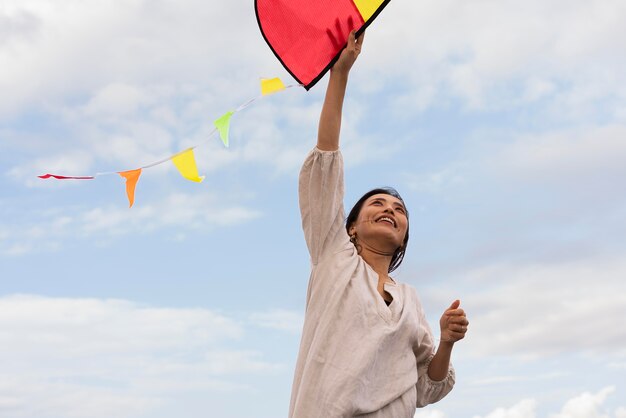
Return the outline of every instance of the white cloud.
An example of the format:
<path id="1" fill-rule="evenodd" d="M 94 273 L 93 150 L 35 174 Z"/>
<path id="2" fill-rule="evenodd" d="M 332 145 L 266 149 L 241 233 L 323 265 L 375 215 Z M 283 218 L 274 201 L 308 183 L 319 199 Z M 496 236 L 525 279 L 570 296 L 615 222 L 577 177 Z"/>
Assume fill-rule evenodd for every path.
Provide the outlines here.
<path id="1" fill-rule="evenodd" d="M 591 185 L 599 185 L 604 181 L 611 188 L 621 185 L 610 181 L 612 177 L 623 177 L 626 173 L 623 162 L 626 157 L 626 125 L 607 125 L 593 128 L 560 131 L 529 135 L 522 135 L 513 142 L 501 147 L 496 158 L 491 158 L 491 164 L 495 172 L 538 184 L 556 184 L 560 186 L 567 185 L 571 188 L 574 187 L 581 192 L 589 191 Z"/>
<path id="2" fill-rule="evenodd" d="M 536 264 L 575 261 L 597 254 L 623 256 L 625 249 L 626 182 L 617 181 L 626 176 L 626 126 L 610 124 L 594 127 L 556 129 L 542 133 L 520 134 L 506 132 L 476 132 L 460 151 L 460 157 L 428 170 L 409 169 L 402 175 L 408 187 L 426 197 L 417 200 L 429 217 L 447 216 L 431 239 L 438 240 L 440 245 L 450 247 L 455 253 L 437 268 L 448 274 L 479 268 L 489 269 L 502 263 L 513 262 L 512 269 L 523 268 L 525 263 Z"/>
<path id="3" fill-rule="evenodd" d="M 423 411 L 418 409 L 415 414 L 413 418 L 446 418 L 446 416 L 443 412 L 435 410 L 429 410 Z"/>
<path id="4" fill-rule="evenodd" d="M 24 184 L 28 187 L 50 188 L 66 186 L 70 183 L 62 183 L 44 180 L 37 178 L 37 176 L 47 174 L 59 174 L 69 176 L 82 176 L 94 174 L 89 172 L 94 157 L 86 150 L 73 150 L 67 149 L 61 155 L 41 157 L 20 165 L 14 166 L 6 174 L 17 182 Z"/>
<path id="5" fill-rule="evenodd" d="M 265 312 L 257 312 L 250 315 L 249 320 L 258 326 L 265 328 L 275 329 L 292 333 L 297 334 L 301 332 L 304 319 L 303 315 L 298 312 L 281 309 L 275 309 Z"/>
<path id="6" fill-rule="evenodd" d="M 56 101 L 58 97 L 96 89 L 112 80 L 123 82 L 148 82 L 166 79 L 172 82 L 194 84 L 200 80 L 209 81 L 212 75 L 223 74 L 224 69 L 241 72 L 242 64 L 253 57 L 259 62 L 273 63 L 273 57 L 266 49 L 256 27 L 253 9 L 238 2 L 208 4 L 192 0 L 181 8 L 174 2 L 167 1 L 148 5 L 143 1 L 103 3 L 95 1 L 65 0 L 61 6 L 55 6 L 39 1 L 4 1 L 7 19 L 16 23 L 8 30 L 15 39 L 25 26 L 23 16 L 31 16 L 30 20 L 38 22 L 36 36 L 21 36 L 22 42 L 13 42 L 0 49 L 0 56 L 5 64 L 0 72 L 0 83 L 5 93 L 0 101 L 0 113 L 19 109 L 23 104 Z M 219 33 L 229 33 L 229 42 L 220 42 Z M 239 31 L 230 30 L 233 21 L 240 22 Z M 219 57 L 220 65 L 215 65 L 215 57 Z"/>
<path id="7" fill-rule="evenodd" d="M 36 36 L 39 29 L 40 22 L 34 14 L 24 11 L 8 14 L 3 10 L 0 14 L 0 47 L 31 40 Z"/>
<path id="8" fill-rule="evenodd" d="M 604 404 L 608 396 L 614 392 L 614 387 L 610 386 L 602 389 L 596 393 L 586 392 L 566 401 L 559 413 L 555 414 L 550 414 L 550 418 L 622 418 L 625 409 L 621 407 L 616 410 L 614 416 L 605 410 Z M 498 407 L 483 418 L 535 418 L 538 404 L 536 400 L 532 399 L 525 399 L 509 408 Z M 473 418 L 481 418 L 479 415 Z"/>
<path id="9" fill-rule="evenodd" d="M 492 354 L 530 358 L 567 353 L 586 352 L 603 357 L 610 353 L 619 356 L 619 351 L 626 343 L 626 336 L 621 329 L 606 321 L 606 317 L 620 317 L 626 302 L 626 286 L 621 279 L 626 275 L 626 263 L 622 257 L 612 258 L 598 257 L 565 263 L 543 264 L 507 264 L 467 272 L 465 278 L 468 284 L 475 288 L 465 299 L 465 305 L 472 325 L 467 338 L 472 342 L 465 348 L 478 357 Z"/>
<path id="10" fill-rule="evenodd" d="M 70 207 L 47 210 L 35 210 L 31 212 L 28 223 L 16 219 L 13 223 L 2 225 L 2 239 L 0 243 L 0 253 L 7 255 L 22 255 L 35 251 L 49 251 L 58 249 L 62 242 L 69 238 L 90 238 L 94 237 L 106 240 L 134 233 L 150 233 L 160 230 L 172 229 L 180 232 L 206 230 L 213 228 L 231 226 L 252 220 L 261 216 L 259 212 L 236 203 L 225 195 L 220 196 L 200 191 L 194 194 L 174 193 L 155 203 L 138 204 L 130 210 L 124 205 L 101 207 L 89 209 Z"/>
<path id="11" fill-rule="evenodd" d="M 491 193 L 508 193 L 520 198 L 534 198 L 533 192 L 537 192 L 536 203 L 540 205 L 546 200 L 545 193 L 562 198 L 563 211 L 567 212 L 572 201 L 595 208 L 598 201 L 619 204 L 624 202 L 624 184 L 615 179 L 626 176 L 626 166 L 622 163 L 626 158 L 626 124 L 607 124 L 546 130 L 540 132 L 526 133 L 509 131 L 475 132 L 462 149 L 460 157 L 455 161 L 447 161 L 446 165 L 425 173 L 410 172 L 406 175 L 408 186 L 417 191 L 463 196 L 468 187 L 474 189 L 479 185 Z M 609 209 L 605 203 L 599 207 Z M 502 201 L 496 208 L 501 210 Z"/>
<path id="12" fill-rule="evenodd" d="M 553 418 L 610 418 L 608 412 L 603 410 L 602 406 L 609 395 L 614 392 L 615 388 L 611 386 L 605 388 L 594 394 L 592 393 L 586 392 L 578 396 L 567 401 L 560 412 L 549 417 Z"/>
<path id="13" fill-rule="evenodd" d="M 618 369 L 626 369 L 626 361 L 622 362 L 612 362 L 607 365 L 611 368 Z"/>
<path id="14" fill-rule="evenodd" d="M 531 78 L 526 81 L 522 98 L 523 102 L 533 102 L 551 94 L 555 91 L 557 87 L 554 83 L 544 79 L 536 78 Z"/>
<path id="15" fill-rule="evenodd" d="M 392 4 L 386 8 L 368 35 L 362 60 L 367 63 L 356 73 L 365 80 L 382 80 L 382 84 L 392 84 L 394 79 L 404 87 L 400 93 L 403 103 L 422 109 L 445 104 L 456 98 L 467 107 L 479 110 L 499 110 L 532 103 L 541 99 L 550 100 L 545 105 L 556 119 L 584 116 L 582 110 L 594 110 L 589 103 L 602 98 L 610 98 L 615 105 L 623 101 L 626 91 L 623 87 L 626 70 L 626 60 L 614 52 L 620 49 L 619 40 L 626 35 L 626 30 L 621 23 L 626 15 L 624 4 L 618 0 L 608 1 L 573 1 L 559 0 L 548 3 L 539 1 L 517 3 L 513 1 L 466 3 L 433 0 L 418 3 L 410 2 Z"/>
<path id="16" fill-rule="evenodd" d="M 483 418 L 535 418 L 535 411 L 537 404 L 536 400 L 530 399 L 525 399 L 509 408 L 497 408 L 493 411 Z M 482 417 L 476 416 L 473 418 L 480 418 Z"/>
<path id="17" fill-rule="evenodd" d="M 50 417 L 54 416 L 101 417 L 111 416 L 132 417 L 146 413 L 171 401 L 180 393 L 202 391 L 206 393 L 235 390 L 242 393 L 250 389 L 231 377 L 279 371 L 283 366 L 264 361 L 262 355 L 255 351 L 229 348 L 230 343 L 241 340 L 244 335 L 243 324 L 226 316 L 202 308 L 163 308 L 142 305 L 125 300 L 56 298 L 22 295 L 0 297 L 0 356 L 12 359 L 5 363 L 0 374 L 0 414 L 18 417 Z"/>
<path id="18" fill-rule="evenodd" d="M 465 180 L 460 170 L 452 166 L 450 166 L 434 172 L 419 174 L 415 174 L 411 173 L 406 175 L 405 182 L 409 188 L 419 193 L 431 193 L 433 194 L 446 193 L 449 189 L 457 187 L 463 184 Z"/>
<path id="19" fill-rule="evenodd" d="M 129 301 L 117 300 L 50 298 L 25 295 L 0 297 L 0 304 L 2 327 L 4 331 L 2 349 L 5 353 L 17 349 L 25 355 L 29 353 L 45 356 L 42 348 L 32 343 L 37 341 L 46 342 L 49 349 L 55 352 L 55 356 L 69 359 L 75 356 L 90 355 L 94 352 L 123 352 L 130 353 L 144 350 L 149 347 L 159 347 L 163 349 L 176 348 L 190 343 L 180 343 L 179 338 L 194 338 L 195 342 L 190 349 L 206 346 L 210 347 L 212 342 L 241 337 L 243 331 L 240 325 L 226 317 L 201 309 L 178 309 L 156 308 L 138 305 Z M 77 338 L 85 339 L 80 345 L 72 346 Z"/>
<path id="20" fill-rule="evenodd" d="M 478 385 L 498 385 L 515 382 L 530 382 L 542 380 L 550 380 L 559 378 L 564 376 L 564 373 L 555 372 L 553 373 L 542 374 L 530 376 L 510 375 L 494 376 L 486 378 L 477 379 L 471 382 L 471 384 Z"/>
<path id="21" fill-rule="evenodd" d="M 143 93 L 138 87 L 121 83 L 113 83 L 106 86 L 96 93 L 88 102 L 84 110 L 87 115 L 100 115 L 105 114 L 114 115 L 121 115 L 134 114 L 138 109 L 147 100 Z"/>

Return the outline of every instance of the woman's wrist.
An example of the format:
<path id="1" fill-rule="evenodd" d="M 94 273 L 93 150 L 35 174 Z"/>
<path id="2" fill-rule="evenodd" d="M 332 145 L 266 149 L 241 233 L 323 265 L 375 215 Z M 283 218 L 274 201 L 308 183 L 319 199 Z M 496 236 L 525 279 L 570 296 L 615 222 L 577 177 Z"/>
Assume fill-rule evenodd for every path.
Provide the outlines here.
<path id="1" fill-rule="evenodd" d="M 331 79 L 334 79 L 347 82 L 349 75 L 349 70 L 331 68 L 330 73 Z"/>
<path id="2" fill-rule="evenodd" d="M 455 342 L 451 340 L 441 339 L 440 338 L 439 346 L 440 348 L 449 349 L 451 350 L 453 347 Z"/>

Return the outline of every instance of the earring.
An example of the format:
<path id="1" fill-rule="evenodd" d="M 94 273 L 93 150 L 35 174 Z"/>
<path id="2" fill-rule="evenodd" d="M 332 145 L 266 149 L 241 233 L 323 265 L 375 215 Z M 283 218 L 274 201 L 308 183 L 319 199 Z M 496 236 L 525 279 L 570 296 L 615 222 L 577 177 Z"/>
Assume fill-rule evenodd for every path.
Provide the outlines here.
<path id="1" fill-rule="evenodd" d="M 357 254 L 360 254 L 362 249 L 361 245 L 357 243 L 357 236 L 356 232 L 353 232 L 350 236 L 350 241 L 355 247 L 357 251 Z"/>

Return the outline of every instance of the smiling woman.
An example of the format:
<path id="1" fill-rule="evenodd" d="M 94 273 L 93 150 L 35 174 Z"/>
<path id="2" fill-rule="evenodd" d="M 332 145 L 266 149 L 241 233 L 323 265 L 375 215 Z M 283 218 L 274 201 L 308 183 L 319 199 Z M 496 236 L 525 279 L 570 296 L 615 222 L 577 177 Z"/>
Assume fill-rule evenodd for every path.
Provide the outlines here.
<path id="1" fill-rule="evenodd" d="M 409 216 L 403 200 L 394 189 L 375 189 L 365 194 L 356 204 L 346 220 L 344 213 L 343 159 L 338 147 L 343 103 L 349 72 L 360 52 L 364 35 L 356 39 L 352 31 L 347 46 L 332 69 L 319 125 L 317 146 L 308 154 L 301 171 L 299 182 L 299 199 L 304 233 L 312 263 L 304 327 L 291 396 L 289 417 L 378 417 L 409 418 L 414 416 L 415 409 L 442 399 L 453 388 L 455 376 L 450 360 L 453 344 L 465 336 L 468 322 L 458 300 L 454 301 L 440 319 L 441 341 L 437 349 L 415 289 L 388 276 L 402 261 L 409 237 Z"/>
<path id="2" fill-rule="evenodd" d="M 391 273 L 402 263 L 409 238 L 408 210 L 406 208 L 403 200 L 399 194 L 394 188 L 387 187 L 374 189 L 363 195 L 356 203 L 350 212 L 346 220 L 346 229 L 350 237 L 351 242 L 362 252 L 362 247 L 357 241 L 357 237 L 373 251 L 380 251 L 366 242 L 367 232 L 363 233 L 358 231 L 365 229 L 363 224 L 370 224 L 374 222 L 389 220 L 395 228 L 398 222 L 406 223 L 403 240 L 401 245 L 395 245 L 390 252 L 392 258 L 389 264 L 388 272 Z M 361 214 L 363 207 L 370 208 L 379 208 L 387 204 L 388 199 L 391 200 L 390 217 L 380 215 L 380 218 L 364 218 Z M 394 207 L 399 216 L 397 220 L 393 215 Z"/>

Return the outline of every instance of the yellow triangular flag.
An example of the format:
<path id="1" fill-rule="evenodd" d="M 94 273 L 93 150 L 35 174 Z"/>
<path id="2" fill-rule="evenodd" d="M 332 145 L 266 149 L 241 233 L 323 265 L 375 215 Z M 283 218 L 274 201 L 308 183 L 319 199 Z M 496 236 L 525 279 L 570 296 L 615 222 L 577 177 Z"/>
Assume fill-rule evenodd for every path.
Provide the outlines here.
<path id="1" fill-rule="evenodd" d="M 129 208 L 132 208 L 134 202 L 135 188 L 142 171 L 141 169 L 137 169 L 117 173 L 126 179 L 126 190 L 129 202 Z"/>
<path id="2" fill-rule="evenodd" d="M 214 124 L 218 130 L 222 141 L 225 147 L 229 147 L 229 132 L 230 120 L 234 112 L 230 111 L 214 121 Z"/>
<path id="3" fill-rule="evenodd" d="M 262 95 L 268 95 L 285 89 L 286 88 L 282 81 L 278 78 L 267 79 L 263 78 L 261 80 L 261 87 Z"/>
<path id="4" fill-rule="evenodd" d="M 172 157 L 172 161 L 179 171 L 182 176 L 187 179 L 191 181 L 198 182 L 202 182 L 206 176 L 199 176 L 199 175 L 193 151 L 191 148 L 187 150 Z"/>

